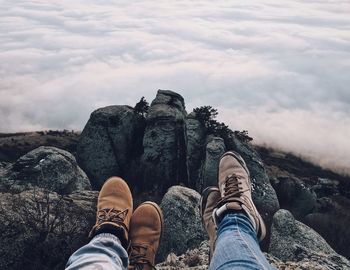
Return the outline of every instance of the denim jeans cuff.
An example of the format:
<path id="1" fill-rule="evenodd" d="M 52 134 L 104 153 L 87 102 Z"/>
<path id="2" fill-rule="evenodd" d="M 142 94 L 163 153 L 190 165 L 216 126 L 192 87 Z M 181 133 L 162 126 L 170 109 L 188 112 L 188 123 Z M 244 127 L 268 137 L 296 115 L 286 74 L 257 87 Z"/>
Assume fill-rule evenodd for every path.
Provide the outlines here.
<path id="1" fill-rule="evenodd" d="M 94 238 L 90 241 L 93 241 L 101 239 L 108 239 L 113 241 L 116 242 L 121 245 L 121 242 L 118 237 L 110 233 L 100 233 L 93 237 Z"/>

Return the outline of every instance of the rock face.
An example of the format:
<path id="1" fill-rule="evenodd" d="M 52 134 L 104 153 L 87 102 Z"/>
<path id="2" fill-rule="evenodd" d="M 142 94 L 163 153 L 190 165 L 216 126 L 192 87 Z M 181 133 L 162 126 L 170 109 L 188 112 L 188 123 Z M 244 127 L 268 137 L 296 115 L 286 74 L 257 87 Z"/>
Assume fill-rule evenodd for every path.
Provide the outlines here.
<path id="1" fill-rule="evenodd" d="M 271 240 L 269 249 L 269 253 L 285 261 L 300 261 L 306 258 L 309 258 L 313 256 L 317 256 L 330 265 L 337 266 L 337 267 L 328 269 L 350 269 L 350 262 L 343 257 L 337 254 L 327 243 L 321 236 L 312 229 L 300 222 L 295 220 L 291 213 L 289 211 L 280 209 L 274 216 L 271 232 Z"/>
<path id="2" fill-rule="evenodd" d="M 300 220 L 308 214 L 312 212 L 316 207 L 317 201 L 316 203 L 317 197 L 315 193 L 303 184 L 303 183 L 300 179 L 293 177 L 281 177 L 273 181 L 273 186 L 277 193 L 281 208 L 287 209 L 291 211 L 296 218 Z"/>
<path id="3" fill-rule="evenodd" d="M 82 167 L 89 177 L 94 188 L 100 189 L 105 180 L 111 176 L 118 176 L 125 177 L 130 168 L 129 167 L 130 162 L 141 150 L 142 137 L 138 134 L 143 132 L 144 124 L 141 117 L 134 113 L 133 107 L 125 106 L 109 106 L 97 110 L 92 113 L 89 120 L 82 133 L 77 149 L 78 162 Z"/>
<path id="4" fill-rule="evenodd" d="M 274 216 L 271 232 L 271 240 L 269 250 L 271 254 L 283 260 L 292 260 L 296 259 L 298 246 L 304 247 L 307 249 L 311 249 L 317 252 L 323 252 L 327 254 L 335 253 L 322 237 L 310 228 L 294 219 L 293 215 L 287 210 L 280 209 Z"/>
<path id="5" fill-rule="evenodd" d="M 172 185 L 181 183 L 188 184 L 187 178 L 186 157 L 185 126 L 185 122 L 186 112 L 183 98 L 179 94 L 169 91 L 159 90 L 155 99 L 152 103 L 146 118 L 147 125 L 143 139 L 144 152 L 141 158 L 143 170 L 144 184 L 149 187 L 154 187 L 159 190 L 164 191 Z"/>
<path id="6" fill-rule="evenodd" d="M 200 187 L 200 191 L 209 186 L 216 186 L 217 184 L 218 167 L 220 158 L 225 152 L 225 146 L 224 141 L 221 137 L 208 136 L 207 140 L 205 158 L 202 170 Z"/>
<path id="7" fill-rule="evenodd" d="M 89 191 L 84 191 L 62 196 L 54 192 L 50 192 L 43 189 L 29 190 L 15 195 L 8 193 L 0 193 L 0 231 L 1 235 L 0 242 L 0 269 L 7 269 L 11 270 L 18 269 L 34 270 L 39 269 L 47 270 L 52 269 L 63 269 L 70 255 L 81 246 L 86 243 L 87 235 L 94 222 L 96 207 L 97 192 Z"/>
<path id="8" fill-rule="evenodd" d="M 146 119 L 139 115 L 130 106 L 111 106 L 99 109 L 93 112 L 81 135 L 77 150 L 78 161 L 89 177 L 94 189 L 100 189 L 105 180 L 111 176 L 120 176 L 127 180 L 131 187 L 140 190 L 149 190 L 153 189 L 163 194 L 172 185 L 180 183 L 188 184 L 188 179 L 186 161 L 186 133 L 185 126 L 186 112 L 183 98 L 175 92 L 163 90 L 159 90 L 155 99 L 150 106 Z"/>
<path id="9" fill-rule="evenodd" d="M 205 131 L 203 126 L 196 118 L 195 120 L 195 116 L 192 112 L 188 117 L 186 123 L 187 145 L 187 163 L 189 182 L 189 186 L 197 190 L 200 190 L 199 182 L 200 176 L 200 168 L 201 168 L 204 146 L 203 148 L 205 137 Z"/>
<path id="10" fill-rule="evenodd" d="M 201 242 L 207 238 L 206 233 L 202 226 L 199 210 L 199 205 L 200 195 L 195 190 L 180 186 L 173 186 L 168 191 L 163 198 L 160 206 L 163 212 L 164 218 L 164 230 L 161 244 L 158 252 L 157 261 L 164 260 L 167 255 L 171 252 L 178 254 L 182 254 L 187 250 L 198 246 Z"/>
<path id="11" fill-rule="evenodd" d="M 7 167 L 3 174 L 1 185 L 1 190 L 6 191 L 19 192 L 32 187 L 35 186 L 46 188 L 61 194 L 68 194 L 75 191 L 86 190 L 90 190 L 91 188 L 89 180 L 85 173 L 79 167 L 73 155 L 66 151 L 53 147 L 46 147 L 42 146 L 34 150 L 19 158 L 14 164 Z"/>

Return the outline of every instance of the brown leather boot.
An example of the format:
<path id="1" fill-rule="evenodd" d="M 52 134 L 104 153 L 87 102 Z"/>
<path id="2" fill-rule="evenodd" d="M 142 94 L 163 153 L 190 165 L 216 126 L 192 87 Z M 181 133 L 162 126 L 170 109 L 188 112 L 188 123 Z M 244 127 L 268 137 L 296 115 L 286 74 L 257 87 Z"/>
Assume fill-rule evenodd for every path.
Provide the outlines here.
<path id="1" fill-rule="evenodd" d="M 89 234 L 89 238 L 92 238 L 96 235 L 102 233 L 111 233 L 117 236 L 121 242 L 122 246 L 126 249 L 128 246 L 128 236 L 130 219 L 132 214 L 133 204 L 132 196 L 129 187 L 125 181 L 118 177 L 112 177 L 107 180 L 102 187 L 98 197 L 96 222 Z"/>
<path id="2" fill-rule="evenodd" d="M 200 204 L 200 211 L 202 219 L 202 223 L 209 237 L 209 244 L 210 248 L 209 255 L 209 262 L 210 262 L 214 252 L 217 235 L 216 229 L 217 230 L 213 217 L 213 212 L 214 210 L 221 198 L 220 190 L 216 187 L 207 187 L 203 192 L 201 197 Z"/>
<path id="3" fill-rule="evenodd" d="M 129 269 L 140 270 L 148 270 L 155 269 L 155 256 L 160 243 L 161 233 L 162 235 L 163 220 L 162 211 L 156 203 L 150 202 L 144 202 L 135 210 L 132 216 L 130 226 L 130 245 L 128 250 L 129 256 Z"/>
<path id="4" fill-rule="evenodd" d="M 227 211 L 244 211 L 250 219 L 257 234 L 259 241 L 263 240 L 266 234 L 266 230 L 264 222 L 257 210 L 253 202 L 251 195 L 251 183 L 250 174 L 245 162 L 241 156 L 237 153 L 231 151 L 226 153 L 220 158 L 218 177 L 218 184 L 221 195 L 221 199 L 219 202 L 215 211 L 215 222 L 218 223 Z"/>

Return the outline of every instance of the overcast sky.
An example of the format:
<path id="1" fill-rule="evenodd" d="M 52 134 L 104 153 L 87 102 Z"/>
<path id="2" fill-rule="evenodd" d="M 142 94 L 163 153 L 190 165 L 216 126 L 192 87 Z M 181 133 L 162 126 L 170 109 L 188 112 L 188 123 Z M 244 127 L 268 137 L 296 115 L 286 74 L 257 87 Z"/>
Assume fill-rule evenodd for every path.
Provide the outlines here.
<path id="1" fill-rule="evenodd" d="M 219 119 L 229 124 L 232 129 L 247 129 L 257 143 L 265 143 L 308 156 L 324 165 L 350 170 L 350 0 L 326 1 L 307 1 L 275 0 L 255 1 L 148 1 L 66 0 L 55 1 L 39 0 L 0 0 L 0 132 L 7 132 L 49 129 L 82 129 L 92 111 L 99 107 L 114 104 L 126 104 L 133 105 L 144 95 L 149 102 L 154 98 L 157 89 L 170 89 L 178 92 L 184 96 L 188 112 L 199 105 L 212 105 L 219 110 Z"/>

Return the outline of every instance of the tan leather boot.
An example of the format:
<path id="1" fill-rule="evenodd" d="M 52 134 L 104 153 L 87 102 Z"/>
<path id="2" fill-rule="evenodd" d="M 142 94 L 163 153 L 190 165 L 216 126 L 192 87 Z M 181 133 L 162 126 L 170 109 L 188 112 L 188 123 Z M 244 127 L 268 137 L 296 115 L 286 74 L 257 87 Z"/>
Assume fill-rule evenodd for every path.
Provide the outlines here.
<path id="1" fill-rule="evenodd" d="M 102 187 L 98 197 L 96 223 L 90 232 L 89 237 L 91 238 L 100 233 L 111 233 L 117 236 L 121 242 L 122 246 L 126 249 L 128 246 L 128 239 L 129 225 L 133 208 L 133 202 L 130 190 L 126 182 L 118 177 L 112 177 L 107 180 Z"/>
<path id="2" fill-rule="evenodd" d="M 160 243 L 161 233 L 162 235 L 163 220 L 162 211 L 156 203 L 150 202 L 144 202 L 135 210 L 132 216 L 130 226 L 130 245 L 128 250 L 129 256 L 129 269 L 142 270 L 148 270 L 155 269 L 155 256 Z"/>
<path id="3" fill-rule="evenodd" d="M 241 156 L 237 153 L 231 151 L 225 153 L 220 159 L 218 175 L 218 184 L 221 195 L 221 199 L 219 202 L 215 211 L 215 220 L 217 224 L 227 211 L 244 211 L 250 219 L 257 234 L 259 241 L 263 240 L 266 234 L 266 230 L 264 222 L 257 210 L 253 202 L 251 195 L 251 183 L 250 174 L 245 162 Z"/>
<path id="4" fill-rule="evenodd" d="M 213 212 L 214 210 L 221 198 L 220 190 L 216 187 L 207 187 L 203 192 L 201 197 L 200 204 L 200 210 L 202 221 L 203 226 L 205 229 L 209 237 L 209 244 L 210 248 L 209 255 L 209 260 L 210 262 L 214 252 L 216 240 L 217 238 L 217 230 L 213 217 Z"/>

